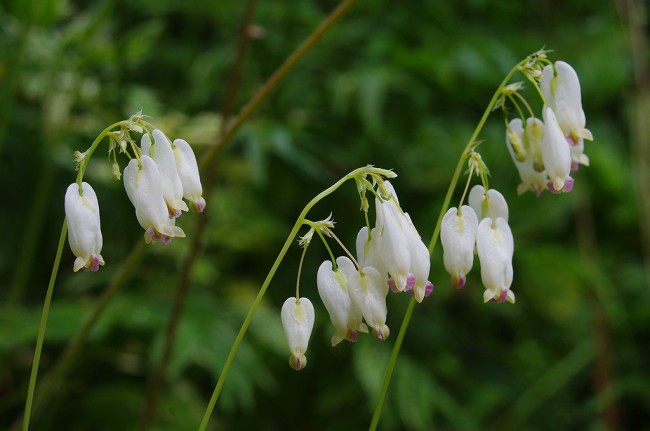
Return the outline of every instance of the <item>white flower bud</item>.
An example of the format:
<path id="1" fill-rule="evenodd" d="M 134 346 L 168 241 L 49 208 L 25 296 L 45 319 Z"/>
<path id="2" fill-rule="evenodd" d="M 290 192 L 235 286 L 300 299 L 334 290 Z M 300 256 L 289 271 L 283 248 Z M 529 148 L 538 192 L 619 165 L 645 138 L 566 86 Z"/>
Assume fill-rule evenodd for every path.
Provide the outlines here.
<path id="1" fill-rule="evenodd" d="M 296 370 L 302 370 L 307 365 L 307 359 L 305 355 L 315 318 L 314 308 L 310 300 L 304 297 L 298 299 L 295 297 L 290 297 L 284 303 L 281 310 L 281 320 L 284 333 L 291 354 L 290 361 L 290 366 Z"/>
<path id="2" fill-rule="evenodd" d="M 573 186 L 573 179 L 569 176 L 571 169 L 571 153 L 569 145 L 562 132 L 558 124 L 555 114 L 551 108 L 545 106 L 543 113 L 545 126 L 544 137 L 542 147 L 542 155 L 545 168 L 550 180 L 548 184 L 548 190 L 555 193 L 572 191 Z"/>
<path id="3" fill-rule="evenodd" d="M 348 258 L 343 256 L 336 259 L 338 269 L 334 271 L 330 260 L 324 261 L 320 266 L 317 275 L 317 285 L 319 294 L 330 316 L 330 318 L 336 330 L 331 339 L 332 346 L 334 346 L 344 339 L 354 342 L 358 340 L 358 332 L 368 332 L 366 325 L 362 323 L 362 315 L 360 310 L 356 306 L 352 304 L 348 289 L 348 278 L 352 275 L 357 272 L 352 261 Z"/>
<path id="4" fill-rule="evenodd" d="M 390 182 L 386 181 L 380 185 L 379 193 L 386 199 L 380 201 L 377 197 L 376 202 L 377 220 L 375 229 L 379 234 L 378 249 L 385 269 L 391 276 L 389 283 L 392 290 L 398 292 L 405 291 L 413 295 L 419 303 L 433 291 L 433 285 L 428 279 L 430 267 L 430 258 L 428 250 L 422 241 L 408 214 L 403 212 L 399 205 L 395 191 Z"/>
<path id="5" fill-rule="evenodd" d="M 388 327 L 385 323 L 387 314 L 386 297 L 388 293 L 388 286 L 383 282 L 383 278 L 375 268 L 367 266 L 363 268 L 363 275 L 356 270 L 348 279 L 348 288 L 352 304 L 360 310 L 367 324 L 373 331 L 374 336 L 380 340 L 384 340 L 389 336 L 390 332 Z"/>
<path id="6" fill-rule="evenodd" d="M 485 218 L 479 224 L 477 234 L 477 249 L 481 267 L 481 277 L 485 288 L 484 301 L 502 302 L 507 301 L 514 303 L 516 298 L 510 288 L 513 277 L 512 259 L 514 250 L 514 241 L 507 221 L 502 218 L 498 218 L 494 221 L 490 218 Z"/>
<path id="7" fill-rule="evenodd" d="M 585 126 L 586 120 L 581 101 L 581 92 L 579 79 L 576 72 L 568 63 L 561 61 L 557 61 L 554 66 L 548 65 L 544 67 L 540 81 L 540 87 L 548 106 L 552 109 L 556 116 L 559 125 L 565 137 L 575 144 L 584 139 L 592 140 L 592 134 Z"/>
<path id="8" fill-rule="evenodd" d="M 156 129 L 152 133 L 154 140 L 153 146 L 148 133 L 143 134 L 141 141 L 141 148 L 143 155 L 148 155 L 153 159 L 157 166 L 159 171 L 163 197 L 168 209 L 170 217 L 179 217 L 182 211 L 188 211 L 189 209 L 183 200 L 183 186 L 178 175 L 174 154 L 169 140 L 160 130 Z"/>
<path id="9" fill-rule="evenodd" d="M 144 155 L 140 158 L 140 167 L 137 159 L 132 159 L 124 170 L 123 175 L 124 186 L 128 196 L 135 208 L 138 221 L 145 230 L 145 241 L 148 243 L 159 240 L 166 244 L 174 237 L 185 237 L 183 230 L 179 227 L 173 225 L 169 217 L 169 213 L 163 197 L 160 175 L 156 164 L 151 157 Z"/>
<path id="10" fill-rule="evenodd" d="M 466 277 L 473 265 L 474 251 L 478 226 L 477 216 L 474 210 L 469 206 L 466 205 L 461 207 L 461 212 L 458 214 L 458 208 L 454 207 L 450 208 L 443 218 L 441 226 L 440 237 L 444 252 L 443 256 L 445 268 L 450 275 L 453 287 L 461 288 L 465 285 Z"/>
<path id="11" fill-rule="evenodd" d="M 191 209 L 202 213 L 206 205 L 205 199 L 202 196 L 202 188 L 198 166 L 195 156 L 189 144 L 184 139 L 177 139 L 173 142 L 172 147 L 176 163 L 178 175 L 182 184 L 183 192 L 183 196 L 188 202 Z"/>
<path id="12" fill-rule="evenodd" d="M 79 195 L 79 186 L 75 182 L 67 188 L 64 201 L 65 212 L 68 229 L 68 239 L 70 247 L 76 257 L 73 268 L 76 273 L 80 269 L 96 271 L 105 263 L 100 253 L 103 245 L 103 240 L 101 232 L 98 200 L 94 191 L 88 183 L 82 182 L 82 188 L 83 195 Z"/>

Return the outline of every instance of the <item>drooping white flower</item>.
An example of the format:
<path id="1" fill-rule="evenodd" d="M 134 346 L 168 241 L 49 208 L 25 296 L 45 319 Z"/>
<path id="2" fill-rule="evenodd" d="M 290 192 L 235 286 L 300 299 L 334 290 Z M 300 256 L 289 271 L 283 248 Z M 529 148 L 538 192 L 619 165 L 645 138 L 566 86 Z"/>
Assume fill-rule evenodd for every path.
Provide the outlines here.
<path id="1" fill-rule="evenodd" d="M 373 267 L 367 266 L 362 269 L 362 272 L 356 271 L 348 278 L 348 288 L 352 304 L 360 310 L 366 323 L 373 331 L 374 336 L 380 340 L 385 340 L 391 332 L 385 323 L 387 314 L 386 297 L 388 293 L 389 289 L 380 273 Z"/>
<path id="2" fill-rule="evenodd" d="M 486 194 L 484 187 L 482 185 L 478 184 L 471 189 L 468 198 L 468 202 L 469 204 L 475 212 L 479 221 L 488 218 L 503 218 L 507 223 L 509 214 L 507 202 L 501 193 L 494 189 L 489 189 Z"/>
<path id="3" fill-rule="evenodd" d="M 160 175 L 163 197 L 168 209 L 170 217 L 179 217 L 182 211 L 188 211 L 189 209 L 183 199 L 183 186 L 179 177 L 174 153 L 169 140 L 162 131 L 157 129 L 152 132 L 154 140 L 153 146 L 148 133 L 143 134 L 141 141 L 141 148 L 143 155 L 147 155 L 151 157 L 157 165 Z"/>
<path id="4" fill-rule="evenodd" d="M 450 275 L 453 287 L 461 288 L 465 285 L 466 277 L 473 265 L 474 251 L 478 226 L 478 220 L 475 211 L 469 206 L 466 205 L 461 207 L 460 214 L 457 207 L 450 208 L 443 218 L 441 225 L 440 237 L 444 252 L 443 257 L 445 268 Z"/>
<path id="5" fill-rule="evenodd" d="M 315 318 L 314 308 L 310 300 L 304 297 L 299 298 L 293 297 L 289 297 L 284 303 L 281 310 L 281 320 L 284 334 L 287 341 L 291 356 L 289 362 L 292 368 L 296 370 L 302 370 L 307 364 L 307 359 L 305 355 Z"/>
<path id="6" fill-rule="evenodd" d="M 360 229 L 357 235 L 356 242 L 357 261 L 361 267 L 370 266 L 375 268 L 388 280 L 387 274 L 379 246 L 380 238 L 380 231 L 375 227 L 370 232 L 370 238 L 368 232 L 368 228 L 365 226 Z"/>
<path id="7" fill-rule="evenodd" d="M 517 118 L 510 121 L 509 126 L 510 133 L 506 133 L 506 140 L 508 149 L 522 181 L 517 190 L 518 194 L 521 194 L 528 190 L 533 191 L 538 197 L 546 187 L 548 182 L 546 172 L 543 168 L 541 149 L 544 133 L 544 125 L 541 120 L 534 118 L 528 118 L 524 129 L 522 120 Z M 513 137 L 523 143 L 525 150 L 525 158 L 518 161 L 512 142 Z M 535 166 L 542 169 L 537 171 Z"/>
<path id="8" fill-rule="evenodd" d="M 513 277 L 512 259 L 514 250 L 514 241 L 507 221 L 502 218 L 493 219 L 485 218 L 479 223 L 476 244 L 481 267 L 481 277 L 485 288 L 484 301 L 502 302 L 506 301 L 514 303 L 516 298 L 510 288 Z"/>
<path id="9" fill-rule="evenodd" d="M 174 237 L 185 237 L 183 230 L 173 224 L 173 219 L 169 219 L 169 212 L 164 200 L 160 176 L 157 165 L 150 156 L 144 155 L 140 157 L 140 167 L 137 159 L 132 159 L 124 170 L 123 179 L 126 192 L 135 209 L 138 221 L 145 230 L 144 238 L 147 243 L 159 240 L 166 244 Z"/>
<path id="10" fill-rule="evenodd" d="M 558 61 L 553 65 L 548 65 L 544 67 L 540 81 L 540 87 L 547 104 L 554 112 L 560 127 L 567 139 L 576 144 L 583 139 L 592 140 L 592 135 L 590 131 L 585 128 L 586 120 L 581 101 L 581 92 L 579 79 L 576 72 L 568 63 L 562 61 Z"/>
<path id="11" fill-rule="evenodd" d="M 593 140 L 592 133 L 585 126 L 586 121 L 581 102 L 581 92 L 579 79 L 576 72 L 567 62 L 557 61 L 554 66 L 548 65 L 543 69 L 540 81 L 540 87 L 548 105 L 553 111 L 557 119 L 558 124 L 571 148 L 571 158 L 572 162 L 571 169 L 574 171 L 578 170 L 580 164 L 589 166 L 589 159 L 584 153 L 584 139 Z"/>
<path id="12" fill-rule="evenodd" d="M 202 188 L 198 166 L 195 155 L 190 146 L 184 139 L 175 139 L 172 144 L 172 147 L 175 158 L 178 175 L 182 184 L 183 196 L 188 202 L 191 209 L 202 213 L 205 208 L 206 202 L 202 195 Z"/>
<path id="13" fill-rule="evenodd" d="M 546 172 L 549 177 L 548 190 L 555 193 L 564 192 L 570 192 L 573 187 L 573 180 L 570 175 L 572 161 L 570 148 L 559 126 L 553 110 L 549 107 L 543 108 L 543 115 L 545 127 L 544 137 L 542 147 L 542 155 Z"/>
<path id="14" fill-rule="evenodd" d="M 394 291 L 406 291 L 412 294 L 419 303 L 433 291 L 433 285 L 428 279 L 430 267 L 430 258 L 428 250 L 422 241 L 408 214 L 403 212 L 399 205 L 395 191 L 390 182 L 386 181 L 379 186 L 379 192 L 383 199 L 376 198 L 376 210 L 377 214 L 376 229 L 379 234 L 378 245 L 385 271 L 389 273 L 391 277 L 389 284 Z"/>
<path id="15" fill-rule="evenodd" d="M 104 260 L 100 253 L 103 245 L 103 240 L 101 232 L 98 200 L 92 187 L 84 181 L 81 188 L 83 194 L 79 194 L 79 184 L 73 183 L 67 188 L 64 201 L 65 212 L 68 229 L 68 239 L 70 247 L 76 257 L 73 268 L 76 273 L 79 269 L 97 271 L 100 265 L 104 265 Z"/>
<path id="16" fill-rule="evenodd" d="M 352 303 L 348 289 L 348 278 L 358 272 L 348 257 L 343 256 L 336 259 L 338 269 L 334 271 L 330 260 L 324 261 L 320 266 L 317 273 L 317 285 L 319 294 L 330 316 L 332 323 L 336 330 L 331 339 L 332 347 L 344 339 L 354 342 L 358 340 L 358 332 L 368 333 L 367 325 L 363 324 L 361 311 Z"/>

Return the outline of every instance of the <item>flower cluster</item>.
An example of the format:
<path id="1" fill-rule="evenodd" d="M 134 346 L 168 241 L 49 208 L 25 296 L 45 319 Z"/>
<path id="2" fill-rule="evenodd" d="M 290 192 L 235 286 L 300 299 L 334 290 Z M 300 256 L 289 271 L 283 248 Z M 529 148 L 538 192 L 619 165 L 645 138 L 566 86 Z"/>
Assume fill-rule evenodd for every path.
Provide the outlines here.
<path id="1" fill-rule="evenodd" d="M 118 180 L 121 176 L 115 156 L 117 152 L 126 153 L 131 159 L 123 173 L 124 186 L 128 197 L 134 206 L 137 220 L 145 230 L 145 242 L 159 241 L 166 245 L 174 237 L 185 237 L 184 231 L 174 223 L 181 213 L 190 209 L 202 212 L 206 204 L 203 197 L 197 161 L 192 150 L 186 141 L 178 139 L 172 142 L 158 128 L 149 133 L 147 124 L 139 113 L 127 120 L 119 123 L 120 131 L 106 130 L 85 153 L 75 152 L 79 174 L 76 182 L 68 187 L 65 197 L 65 210 L 70 246 L 75 256 L 74 271 L 81 269 L 95 271 L 105 263 L 101 255 L 102 241 L 98 201 L 92 186 L 81 181 L 92 152 L 104 136 L 108 136 L 110 141 L 109 152 L 113 154 L 113 177 Z M 140 148 L 131 139 L 130 132 L 143 133 Z"/>
<path id="2" fill-rule="evenodd" d="M 474 251 L 476 247 L 481 265 L 481 277 L 485 288 L 484 301 L 515 303 L 515 295 L 510 289 L 513 276 L 512 260 L 514 249 L 514 241 L 508 222 L 508 207 L 503 195 L 494 189 L 487 190 L 481 185 L 475 185 L 470 192 L 467 205 L 450 208 L 443 218 L 441 226 L 441 240 L 444 250 L 444 268 L 450 273 L 453 287 L 462 288 L 465 284 L 466 277 L 473 265 Z"/>
<path id="3" fill-rule="evenodd" d="M 433 285 L 428 279 L 430 266 L 429 251 L 422 241 L 408 214 L 402 210 L 393 186 L 386 180 L 381 179 L 371 184 L 365 181 L 357 181 L 362 199 L 362 209 L 367 212 L 368 207 L 364 192 L 369 188 L 375 194 L 376 222 L 374 227 L 363 226 L 359 231 L 356 240 L 356 259 L 346 250 L 347 255 L 322 262 L 317 273 L 317 288 L 322 301 L 329 314 L 335 330 L 330 343 L 334 346 L 344 340 L 357 342 L 359 332 L 366 333 L 370 330 L 377 339 L 386 340 L 391 332 L 386 324 L 387 311 L 386 298 L 389 292 L 407 292 L 419 302 L 432 293 Z M 313 307 L 307 298 L 295 296 L 288 299 L 283 305 L 281 315 L 284 331 L 291 353 L 290 365 L 299 370 L 306 364 L 305 353 L 314 319 Z M 306 248 L 315 230 L 322 236 L 335 237 L 332 231 L 333 223 L 329 219 L 316 223 L 309 223 L 312 227 L 309 233 L 302 238 L 301 242 Z M 381 170 L 383 176 L 395 177 L 392 172 Z"/>
<path id="4" fill-rule="evenodd" d="M 576 71 L 568 64 L 559 60 L 553 64 L 546 60 L 546 51 L 541 51 L 531 56 L 519 68 L 537 88 L 543 99 L 542 121 L 534 116 L 517 118 L 507 122 L 506 143 L 522 181 L 518 189 L 519 194 L 531 189 L 538 197 L 545 188 L 553 193 L 568 192 L 572 190 L 575 180 L 569 175 L 581 165 L 589 165 L 589 159 L 584 153 L 584 139 L 592 140 L 592 134 L 585 126 L 586 121 L 582 107 L 580 85 Z M 444 252 L 444 266 L 451 276 L 451 284 L 459 289 L 465 285 L 466 277 L 473 265 L 474 255 L 478 254 L 481 267 L 481 278 L 485 289 L 484 302 L 515 302 L 515 295 L 510 289 L 513 277 L 512 259 L 514 250 L 513 236 L 508 223 L 508 206 L 502 194 L 486 185 L 488 172 L 479 155 L 472 149 L 470 153 L 468 186 L 473 172 L 481 177 L 483 185 L 475 185 L 469 193 L 468 204 L 450 208 L 443 217 L 440 234 Z M 523 112 L 519 105 L 520 101 L 532 112 L 529 106 L 517 92 L 524 87 L 518 83 L 504 86 L 498 106 L 504 107 L 506 99 L 512 100 L 519 113 Z"/>
<path id="5" fill-rule="evenodd" d="M 519 172 L 522 182 L 518 188 L 519 194 L 531 190 L 539 196 L 545 188 L 554 193 L 571 192 L 575 180 L 570 176 L 571 171 L 577 171 L 580 165 L 588 166 L 590 160 L 584 153 L 584 139 L 593 140 L 591 132 L 585 128 L 586 121 L 584 112 L 582 108 L 580 83 L 576 72 L 567 62 L 560 61 L 542 66 L 538 62 L 545 59 L 544 52 L 534 58 L 534 65 L 524 69 L 530 80 L 537 84 L 544 100 L 542 115 L 543 121 L 533 116 L 513 119 L 508 123 L 506 134 L 507 147 Z"/>

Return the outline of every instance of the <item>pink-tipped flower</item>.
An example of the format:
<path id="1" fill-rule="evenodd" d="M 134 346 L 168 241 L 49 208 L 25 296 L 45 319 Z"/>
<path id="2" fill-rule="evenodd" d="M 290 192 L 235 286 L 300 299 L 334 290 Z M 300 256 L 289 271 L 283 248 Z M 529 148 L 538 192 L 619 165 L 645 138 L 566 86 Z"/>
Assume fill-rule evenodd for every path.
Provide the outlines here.
<path id="1" fill-rule="evenodd" d="M 515 295 L 510 289 L 513 278 L 512 260 L 514 249 L 514 240 L 507 221 L 502 218 L 493 219 L 485 218 L 479 224 L 477 234 L 477 249 L 481 267 L 481 277 L 485 288 L 484 301 L 502 302 L 506 301 L 515 303 Z"/>
<path id="2" fill-rule="evenodd" d="M 284 303 L 281 310 L 281 320 L 284 333 L 291 354 L 289 362 L 291 367 L 296 370 L 302 370 L 307 364 L 307 359 L 305 354 L 313 327 L 315 318 L 314 308 L 310 300 L 304 297 L 299 298 L 293 297 L 289 297 Z"/>
<path id="3" fill-rule="evenodd" d="M 64 204 L 68 233 L 69 246 L 76 257 L 73 268 L 75 272 L 83 268 L 84 271 L 97 271 L 100 265 L 104 265 L 104 260 L 100 253 L 103 245 L 103 240 L 101 232 L 98 200 L 94 191 L 88 183 L 83 182 L 81 188 L 82 194 L 80 194 L 78 184 L 74 183 L 68 187 L 65 195 Z"/>
<path id="4" fill-rule="evenodd" d="M 461 288 L 465 285 L 466 277 L 473 265 L 474 250 L 478 226 L 477 216 L 474 210 L 469 206 L 466 205 L 461 207 L 460 214 L 457 207 L 450 208 L 443 218 L 441 226 L 440 237 L 444 252 L 443 257 L 445 268 L 450 275 L 452 285 L 457 288 Z"/>
<path id="5" fill-rule="evenodd" d="M 141 142 L 141 148 L 143 155 L 147 155 L 151 157 L 158 167 L 164 200 L 167 206 L 170 217 L 179 217 L 183 211 L 189 211 L 187 204 L 183 200 L 183 187 L 177 171 L 175 156 L 169 140 L 162 131 L 157 129 L 152 132 L 154 140 L 153 146 L 148 133 L 143 134 Z"/>
<path id="6" fill-rule="evenodd" d="M 542 147 L 542 155 L 546 171 L 549 178 L 548 190 L 555 193 L 571 191 L 573 186 L 573 180 L 570 176 L 572 160 L 570 148 L 560 128 L 553 110 L 549 107 L 545 107 L 543 113 L 545 128 L 544 137 Z"/>
<path id="7" fill-rule="evenodd" d="M 581 90 L 578 76 L 574 69 L 567 63 L 562 61 L 558 61 L 553 65 L 548 65 L 544 67 L 540 81 L 540 87 L 544 96 L 546 103 L 554 112 L 557 118 L 558 123 L 565 136 L 571 143 L 576 144 L 583 139 L 592 140 L 593 138 L 591 132 L 585 128 L 586 120 L 581 101 Z"/>
<path id="8" fill-rule="evenodd" d="M 360 310 L 367 325 L 372 329 L 374 336 L 380 340 L 385 340 L 391 332 L 385 323 L 387 314 L 386 297 L 388 293 L 388 286 L 384 283 L 384 279 L 375 268 L 368 266 L 363 268 L 362 272 L 356 271 L 348 278 L 348 288 L 351 300 L 353 306 Z"/>
<path id="9" fill-rule="evenodd" d="M 358 338 L 358 332 L 368 333 L 367 325 L 363 324 L 361 311 L 351 302 L 348 286 L 348 279 L 357 272 L 352 261 L 347 257 L 343 256 L 336 259 L 337 269 L 333 271 L 332 262 L 328 259 L 320 265 L 317 274 L 317 285 L 319 294 L 330 316 L 335 332 L 330 340 L 333 347 L 345 339 L 354 343 Z"/>
<path id="10" fill-rule="evenodd" d="M 182 184 L 183 196 L 188 202 L 190 208 L 195 211 L 202 212 L 205 208 L 206 202 L 202 195 L 202 188 L 198 166 L 195 155 L 190 146 L 184 139 L 175 139 L 172 144 L 172 147 L 175 158 L 178 176 Z"/>
<path id="11" fill-rule="evenodd" d="M 173 224 L 173 219 L 169 219 L 169 213 L 163 197 L 160 175 L 156 164 L 151 157 L 144 155 L 140 157 L 140 166 L 137 159 L 132 159 L 124 170 L 123 179 L 126 192 L 135 209 L 138 221 L 145 230 L 145 242 L 160 241 L 166 245 L 174 237 L 185 237 L 183 230 Z"/>
<path id="12" fill-rule="evenodd" d="M 383 268 L 391 277 L 389 283 L 392 290 L 400 292 L 405 291 L 413 295 L 419 303 L 433 291 L 433 285 L 428 279 L 430 267 L 430 258 L 428 250 L 422 241 L 408 214 L 401 210 L 394 188 L 388 181 L 384 181 L 379 187 L 379 193 L 383 199 L 376 198 L 377 221 L 375 229 L 379 236 L 377 245 L 383 264 Z M 373 241 L 377 240 L 373 236 Z"/>

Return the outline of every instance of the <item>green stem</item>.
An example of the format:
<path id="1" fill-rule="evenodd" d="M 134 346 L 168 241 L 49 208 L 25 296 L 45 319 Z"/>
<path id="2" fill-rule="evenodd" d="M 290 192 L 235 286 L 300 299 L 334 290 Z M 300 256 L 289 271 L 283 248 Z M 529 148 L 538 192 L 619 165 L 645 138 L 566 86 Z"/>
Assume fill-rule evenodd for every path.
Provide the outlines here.
<path id="1" fill-rule="evenodd" d="M 352 171 L 333 185 L 320 193 L 309 202 L 304 208 L 300 214 L 268 274 L 251 306 L 249 311 L 232 346 L 224 365 L 216 385 L 199 427 L 199 431 L 204 431 L 208 424 L 209 420 L 236 354 L 256 311 L 259 306 L 274 275 L 301 227 L 304 223 L 308 211 L 318 202 L 338 189 L 345 182 L 363 173 L 369 167 L 363 167 Z"/>
<path id="2" fill-rule="evenodd" d="M 464 164 L 474 147 L 479 134 L 484 126 L 487 119 L 493 110 L 503 89 L 508 83 L 513 76 L 527 60 L 524 60 L 511 69 L 499 86 L 498 86 L 480 120 L 464 149 L 458 162 L 448 189 L 431 239 L 428 248 L 430 255 L 432 255 L 440 233 L 442 219 L 449 207 L 453 193 L 460 177 Z M 369 428 L 370 431 L 376 430 L 382 411 L 392 376 L 403 340 L 415 307 L 415 299 L 411 298 L 405 314 L 385 372 L 381 390 L 373 415 Z"/>
<path id="3" fill-rule="evenodd" d="M 72 364 L 78 353 L 81 346 L 87 338 L 91 330 L 113 297 L 121 287 L 135 265 L 139 260 L 145 249 L 146 245 L 144 241 L 139 240 L 129 255 L 123 262 L 110 283 L 97 302 L 95 306 L 75 335 L 68 343 L 59 358 L 45 378 L 43 383 L 39 390 L 34 403 L 34 414 L 37 414 L 44 403 L 50 396 L 53 390 Z"/>
<path id="4" fill-rule="evenodd" d="M 59 241 L 49 283 L 44 304 L 41 315 L 35 351 L 33 359 L 27 397 L 25 407 L 25 413 L 23 421 L 23 431 L 28 430 L 38 370 L 48 317 L 52 296 L 64 245 L 67 233 L 67 222 L 65 218 L 64 219 Z"/>
<path id="5" fill-rule="evenodd" d="M 385 371 L 382 387 L 370 425 L 369 430 L 376 430 L 381 414 L 394 368 L 396 364 L 398 355 L 414 310 L 416 302 L 414 298 L 411 298 L 408 305 L 406 312 L 402 321 L 398 335 L 390 357 L 389 362 Z"/>
<path id="6" fill-rule="evenodd" d="M 76 182 L 81 190 L 82 179 L 89 161 L 93 153 L 99 144 L 108 134 L 112 129 L 123 124 L 123 120 L 118 122 L 114 123 L 107 127 L 98 135 L 89 148 L 89 149 L 84 152 L 85 155 L 83 161 L 79 164 L 77 177 Z"/>

